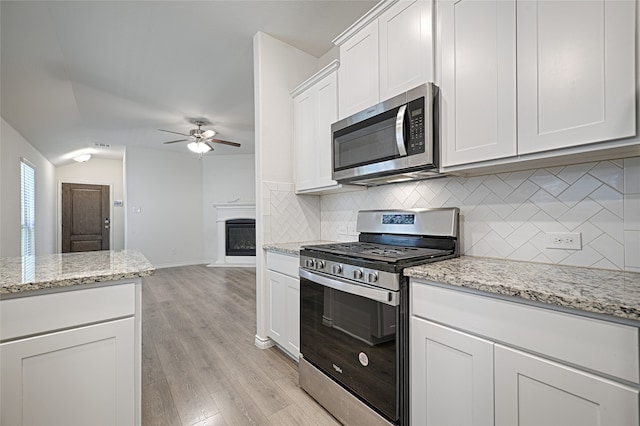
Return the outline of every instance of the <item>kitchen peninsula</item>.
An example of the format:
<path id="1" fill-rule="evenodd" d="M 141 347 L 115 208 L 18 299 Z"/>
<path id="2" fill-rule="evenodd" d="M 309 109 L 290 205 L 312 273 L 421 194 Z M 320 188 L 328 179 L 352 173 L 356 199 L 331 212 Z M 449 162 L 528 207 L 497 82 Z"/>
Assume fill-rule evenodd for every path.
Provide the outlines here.
<path id="1" fill-rule="evenodd" d="M 0 258 L 0 403 L 3 407 L 0 424 L 105 424 L 136 425 L 141 423 L 141 289 L 142 277 L 153 275 L 155 269 L 139 251 L 121 250 L 8 258 Z"/>

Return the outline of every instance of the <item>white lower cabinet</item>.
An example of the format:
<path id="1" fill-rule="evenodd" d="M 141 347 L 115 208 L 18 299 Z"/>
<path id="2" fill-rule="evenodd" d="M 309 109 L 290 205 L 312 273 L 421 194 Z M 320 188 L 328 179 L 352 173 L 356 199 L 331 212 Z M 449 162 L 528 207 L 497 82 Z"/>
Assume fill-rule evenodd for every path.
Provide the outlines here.
<path id="1" fill-rule="evenodd" d="M 291 356 L 295 359 L 299 358 L 300 334 L 299 318 L 300 314 L 300 288 L 299 279 L 297 275 L 298 257 L 268 252 L 267 257 L 267 269 L 266 273 L 268 302 L 268 336 Z M 296 276 L 292 275 L 295 270 Z"/>
<path id="2" fill-rule="evenodd" d="M 495 425 L 499 426 L 552 425 L 574 426 L 597 425 L 638 425 L 640 421 L 640 390 L 638 338 L 638 328 L 506 301 L 430 284 L 412 279 L 411 288 L 410 360 L 411 378 L 411 425 Z M 585 345 L 590 345 L 596 353 L 584 354 Z"/>
<path id="3" fill-rule="evenodd" d="M 572 426 L 605 425 L 638 425 L 638 390 L 565 365 L 496 344 L 495 349 L 495 371 L 496 425 L 557 425 Z"/>
<path id="4" fill-rule="evenodd" d="M 493 343 L 416 317 L 411 318 L 411 425 L 493 425 Z"/>
<path id="5" fill-rule="evenodd" d="M 118 320 L 0 344 L 2 376 L 0 380 L 2 413 L 1 425 L 130 425 L 134 424 L 135 403 L 134 392 L 134 317 Z"/>

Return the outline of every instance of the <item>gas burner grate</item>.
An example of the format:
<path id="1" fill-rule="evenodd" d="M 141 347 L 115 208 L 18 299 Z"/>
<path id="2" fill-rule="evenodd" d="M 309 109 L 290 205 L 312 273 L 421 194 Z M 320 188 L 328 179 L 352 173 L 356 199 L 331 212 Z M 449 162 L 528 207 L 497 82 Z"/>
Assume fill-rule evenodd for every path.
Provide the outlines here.
<path id="1" fill-rule="evenodd" d="M 375 260 L 387 262 L 391 262 L 408 261 L 420 258 L 438 257 L 451 253 L 448 251 L 418 247 L 398 246 L 364 242 L 348 242 L 346 243 L 334 243 L 312 246 L 307 246 L 306 249 L 334 255 L 347 256 L 353 258 Z"/>

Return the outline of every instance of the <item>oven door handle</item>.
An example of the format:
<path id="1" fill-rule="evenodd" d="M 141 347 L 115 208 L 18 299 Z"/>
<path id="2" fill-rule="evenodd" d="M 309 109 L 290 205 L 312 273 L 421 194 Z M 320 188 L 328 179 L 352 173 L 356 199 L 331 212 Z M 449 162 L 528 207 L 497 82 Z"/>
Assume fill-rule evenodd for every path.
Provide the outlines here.
<path id="1" fill-rule="evenodd" d="M 360 296 L 392 306 L 399 306 L 398 292 L 390 291 L 369 286 L 365 284 L 354 284 L 338 278 L 326 276 L 327 275 L 311 272 L 303 268 L 299 268 L 299 277 L 333 289 Z"/>

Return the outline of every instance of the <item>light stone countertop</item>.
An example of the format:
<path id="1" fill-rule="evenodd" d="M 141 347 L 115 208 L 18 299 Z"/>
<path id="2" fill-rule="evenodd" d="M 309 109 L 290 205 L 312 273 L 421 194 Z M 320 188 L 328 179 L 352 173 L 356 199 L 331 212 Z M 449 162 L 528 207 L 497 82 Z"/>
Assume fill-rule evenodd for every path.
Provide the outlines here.
<path id="1" fill-rule="evenodd" d="M 310 245 L 314 245 L 334 243 L 336 241 L 320 240 L 314 241 L 291 242 L 283 243 L 272 243 L 263 245 L 263 249 L 269 251 L 286 254 L 295 255 L 299 255 L 302 246 Z"/>
<path id="2" fill-rule="evenodd" d="M 11 296 L 19 297 L 28 295 L 33 291 L 90 284 L 149 276 L 153 274 L 156 268 L 138 251 L 134 250 L 113 250 L 89 252 L 56 254 L 41 256 L 11 257 L 0 257 L 0 298 Z"/>
<path id="3" fill-rule="evenodd" d="M 458 258 L 423 265 L 405 269 L 403 273 L 411 277 L 507 296 L 512 296 L 533 301 L 636 321 L 640 321 L 640 273 L 617 271 L 486 258 L 463 256 Z"/>

